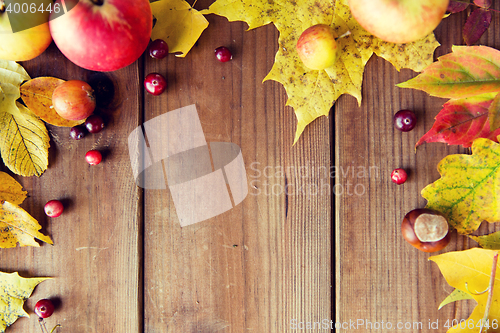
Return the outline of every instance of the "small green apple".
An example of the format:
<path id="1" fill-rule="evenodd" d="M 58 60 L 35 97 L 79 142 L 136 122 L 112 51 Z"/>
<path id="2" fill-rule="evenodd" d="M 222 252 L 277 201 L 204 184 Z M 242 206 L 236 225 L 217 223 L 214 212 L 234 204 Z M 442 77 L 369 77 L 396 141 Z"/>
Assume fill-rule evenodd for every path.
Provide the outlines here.
<path id="1" fill-rule="evenodd" d="M 313 70 L 321 70 L 333 66 L 338 56 L 339 50 L 336 40 L 337 35 L 331 27 L 325 24 L 317 24 L 306 29 L 301 35 L 298 40 L 296 47 L 299 57 L 306 67 Z"/>
<path id="2" fill-rule="evenodd" d="M 363 28 L 373 35 L 385 41 L 395 43 L 409 43 L 423 38 L 432 32 L 439 24 L 444 16 L 450 0 L 349 0 L 349 5 L 352 15 Z"/>
<path id="3" fill-rule="evenodd" d="M 25 61 L 33 59 L 45 51 L 52 41 L 48 22 L 49 12 L 47 11 L 34 13 L 35 19 L 31 15 L 28 19 L 38 21 L 43 24 L 32 23 L 32 27 L 14 32 L 11 23 L 9 15 L 20 20 L 25 19 L 26 22 L 28 14 L 24 15 L 21 8 L 19 13 L 13 13 L 17 7 L 13 5 L 19 3 L 14 1 L 9 2 L 10 6 L 6 6 L 4 1 L 0 0 L 0 59 L 18 61 Z M 33 0 L 33 4 L 37 11 L 40 4 L 44 9 L 51 6 L 52 2 L 49 0 Z M 34 21 L 28 21 L 29 24 Z"/>

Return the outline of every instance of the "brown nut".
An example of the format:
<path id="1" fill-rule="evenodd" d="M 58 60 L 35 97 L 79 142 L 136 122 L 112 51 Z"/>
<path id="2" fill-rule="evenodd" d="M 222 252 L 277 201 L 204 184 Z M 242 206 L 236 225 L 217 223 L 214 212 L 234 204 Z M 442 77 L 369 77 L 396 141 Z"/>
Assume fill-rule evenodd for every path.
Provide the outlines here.
<path id="1" fill-rule="evenodd" d="M 406 214 L 403 220 L 401 227 L 402 235 L 405 240 L 416 248 L 424 252 L 435 252 L 441 250 L 450 242 L 451 237 L 448 223 L 445 217 L 438 212 L 428 209 L 423 208 L 413 210 Z"/>

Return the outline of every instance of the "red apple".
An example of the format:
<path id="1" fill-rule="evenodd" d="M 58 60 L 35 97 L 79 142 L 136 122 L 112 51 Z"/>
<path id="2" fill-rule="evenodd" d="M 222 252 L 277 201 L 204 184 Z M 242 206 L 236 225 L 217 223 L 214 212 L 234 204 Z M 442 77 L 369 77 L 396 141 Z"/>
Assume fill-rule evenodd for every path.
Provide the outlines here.
<path id="1" fill-rule="evenodd" d="M 339 51 L 336 39 L 337 36 L 333 29 L 329 26 L 324 24 L 319 24 L 310 27 L 303 32 L 299 38 L 296 47 L 299 57 L 307 68 L 314 70 L 321 70 L 333 66 L 338 56 Z"/>
<path id="2" fill-rule="evenodd" d="M 362 27 L 370 33 L 379 38 L 385 41 L 395 43 L 409 43 L 423 38 L 432 32 L 439 24 L 444 16 L 450 0 L 349 0 L 349 6 L 353 16 Z"/>
<path id="3" fill-rule="evenodd" d="M 150 40 L 153 19 L 149 0 L 79 0 L 75 7 L 71 9 L 65 14 L 58 17 L 52 13 L 49 21 L 50 31 L 55 43 L 59 49 L 70 61 L 83 68 L 96 71 L 114 71 L 132 64 L 140 57 L 147 47 Z M 56 4 L 62 1 L 57 0 Z"/>

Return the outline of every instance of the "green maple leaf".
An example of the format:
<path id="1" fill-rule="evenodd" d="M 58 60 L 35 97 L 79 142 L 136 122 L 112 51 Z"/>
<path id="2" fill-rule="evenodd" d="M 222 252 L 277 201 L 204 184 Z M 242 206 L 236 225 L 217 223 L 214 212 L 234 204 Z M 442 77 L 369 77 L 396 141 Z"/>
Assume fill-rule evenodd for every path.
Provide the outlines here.
<path id="1" fill-rule="evenodd" d="M 449 223 L 461 234 L 469 234 L 478 228 L 482 221 L 495 222 L 500 222 L 500 144 L 488 139 L 481 138 L 475 140 L 472 145 L 472 155 L 456 154 L 445 157 L 438 165 L 438 170 L 441 175 L 440 179 L 424 188 L 421 194 L 428 201 L 427 208 L 433 209 L 442 213 L 447 217 Z"/>
<path id="2" fill-rule="evenodd" d="M 217 0 L 207 10 L 201 11 L 203 14 L 212 13 L 226 17 L 230 21 L 245 21 L 251 29 L 271 23 L 279 30 L 279 49 L 276 55 L 274 66 L 264 80 L 274 80 L 283 84 L 288 96 L 287 104 L 293 107 L 298 120 L 295 138 L 296 142 L 308 124 L 320 116 L 327 116 L 334 102 L 343 94 L 353 95 L 361 104 L 361 90 L 364 68 L 368 60 L 374 53 L 392 63 L 397 69 L 408 68 L 419 71 L 432 63 L 434 50 L 439 44 L 432 34 L 421 40 L 407 44 L 396 44 L 384 42 L 365 31 L 352 17 L 346 0 L 298 0 L 294 1 L 278 0 Z M 295 49 L 298 38 L 304 30 L 315 24 L 327 24 L 333 27 L 338 36 L 345 36 L 337 39 L 342 54 L 333 66 L 324 70 L 308 70 L 301 62 Z"/>

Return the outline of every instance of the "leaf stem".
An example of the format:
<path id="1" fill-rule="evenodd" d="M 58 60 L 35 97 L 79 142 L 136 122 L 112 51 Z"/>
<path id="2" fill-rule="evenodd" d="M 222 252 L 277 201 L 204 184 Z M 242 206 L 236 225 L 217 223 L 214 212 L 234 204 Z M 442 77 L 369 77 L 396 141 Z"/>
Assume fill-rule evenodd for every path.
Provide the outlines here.
<path id="1" fill-rule="evenodd" d="M 50 333 L 52 333 L 59 327 L 63 327 L 59 324 L 57 324 L 51 331 Z"/>
<path id="2" fill-rule="evenodd" d="M 47 329 L 45 325 L 45 320 L 44 322 L 43 318 L 40 317 L 39 319 L 39 323 L 42 331 L 42 333 L 47 333 Z"/>
<path id="3" fill-rule="evenodd" d="M 483 328 L 485 323 L 488 319 L 490 309 L 493 297 L 493 291 L 495 279 L 497 265 L 498 259 L 498 252 L 496 252 L 493 257 L 492 271 L 491 272 L 489 286 L 489 292 L 486 304 L 485 311 L 481 325 L 479 333 L 483 333 Z M 487 332 L 487 327 L 485 332 Z"/>

